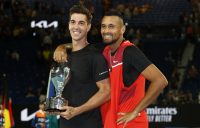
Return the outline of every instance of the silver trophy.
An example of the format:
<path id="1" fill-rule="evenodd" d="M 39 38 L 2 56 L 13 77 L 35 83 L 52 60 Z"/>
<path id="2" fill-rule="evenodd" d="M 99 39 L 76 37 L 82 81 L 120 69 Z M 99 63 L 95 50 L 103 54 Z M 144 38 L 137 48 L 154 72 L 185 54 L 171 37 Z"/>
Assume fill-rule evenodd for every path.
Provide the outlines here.
<path id="1" fill-rule="evenodd" d="M 49 78 L 48 86 L 47 90 L 47 94 L 45 106 L 45 111 L 54 112 L 59 112 L 64 111 L 66 110 L 61 110 L 61 107 L 67 105 L 68 105 L 68 101 L 62 97 L 62 94 L 63 90 L 70 78 L 70 68 L 62 65 L 62 66 L 53 67 L 50 71 Z M 54 94 L 54 95 L 52 94 L 53 92 Z"/>

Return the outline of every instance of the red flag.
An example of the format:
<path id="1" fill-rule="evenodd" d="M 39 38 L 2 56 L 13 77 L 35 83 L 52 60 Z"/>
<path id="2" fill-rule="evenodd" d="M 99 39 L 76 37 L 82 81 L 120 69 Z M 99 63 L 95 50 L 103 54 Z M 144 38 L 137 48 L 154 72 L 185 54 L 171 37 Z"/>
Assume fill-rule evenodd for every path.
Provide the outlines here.
<path id="1" fill-rule="evenodd" d="M 11 106 L 12 102 L 10 97 L 8 100 L 8 85 L 6 79 L 6 74 L 3 74 L 4 82 L 3 97 L 3 106 L 4 110 L 5 114 L 4 112 L 5 122 L 5 128 L 12 128 L 14 125 L 14 120 L 12 110 L 12 104 Z"/>
<path id="2" fill-rule="evenodd" d="M 7 97 L 8 89 L 8 85 L 6 79 L 6 74 L 3 74 L 3 79 L 2 77 L 3 83 L 3 96 L 2 94 L 3 98 L 3 108 L 7 108 Z"/>
<path id="3" fill-rule="evenodd" d="M 6 96 L 4 94 L 3 99 L 3 109 L 7 108 L 6 107 Z"/>
<path id="4" fill-rule="evenodd" d="M 11 127 L 14 127 L 15 123 L 14 125 L 14 119 L 12 109 L 12 100 L 13 99 L 9 98 L 8 107 L 10 117 Z"/>

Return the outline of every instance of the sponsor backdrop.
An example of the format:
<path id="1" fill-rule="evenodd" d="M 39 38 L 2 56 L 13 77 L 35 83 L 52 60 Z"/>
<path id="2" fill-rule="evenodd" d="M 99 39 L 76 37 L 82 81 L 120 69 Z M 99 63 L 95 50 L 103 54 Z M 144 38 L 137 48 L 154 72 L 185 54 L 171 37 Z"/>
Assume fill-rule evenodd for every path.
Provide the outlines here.
<path id="1" fill-rule="evenodd" d="M 194 127 L 198 127 L 200 128 L 200 117 L 199 119 L 200 112 L 199 107 L 200 109 L 200 105 L 181 105 L 179 106 L 149 106 L 151 107 L 147 108 L 147 112 L 149 117 L 150 124 L 150 128 L 160 128 L 178 127 L 186 127 L 190 128 Z M 38 106 L 23 106 L 13 105 L 13 113 L 15 121 L 15 127 L 18 128 L 22 128 L 22 127 L 26 128 L 31 127 L 31 121 L 34 116 L 34 115 L 38 108 Z"/>

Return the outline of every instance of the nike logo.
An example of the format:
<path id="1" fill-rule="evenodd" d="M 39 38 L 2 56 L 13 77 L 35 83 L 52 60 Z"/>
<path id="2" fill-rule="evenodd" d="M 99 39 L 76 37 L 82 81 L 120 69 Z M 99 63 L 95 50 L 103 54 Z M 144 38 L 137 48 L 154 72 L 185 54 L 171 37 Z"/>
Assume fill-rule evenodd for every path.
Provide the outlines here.
<path id="1" fill-rule="evenodd" d="M 113 63 L 118 63 L 118 61 L 113 60 Z"/>

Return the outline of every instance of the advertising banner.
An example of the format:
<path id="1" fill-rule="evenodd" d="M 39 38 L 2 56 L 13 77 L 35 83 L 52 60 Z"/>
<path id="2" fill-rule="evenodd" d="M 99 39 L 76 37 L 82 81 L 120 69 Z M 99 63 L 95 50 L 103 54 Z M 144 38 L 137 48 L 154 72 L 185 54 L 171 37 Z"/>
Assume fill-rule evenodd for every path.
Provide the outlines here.
<path id="1" fill-rule="evenodd" d="M 200 117 L 199 119 L 200 111 L 200 105 L 181 105 L 179 106 L 151 106 L 146 109 L 146 111 L 148 115 L 150 128 L 166 128 L 179 127 L 190 128 L 194 127 L 197 128 L 199 127 L 200 128 Z M 25 127 L 30 127 L 31 125 L 31 120 L 32 120 L 34 116 L 36 111 L 38 110 L 38 105 L 24 106 L 13 105 L 13 113 L 15 120 L 15 126 L 16 128 Z"/>

